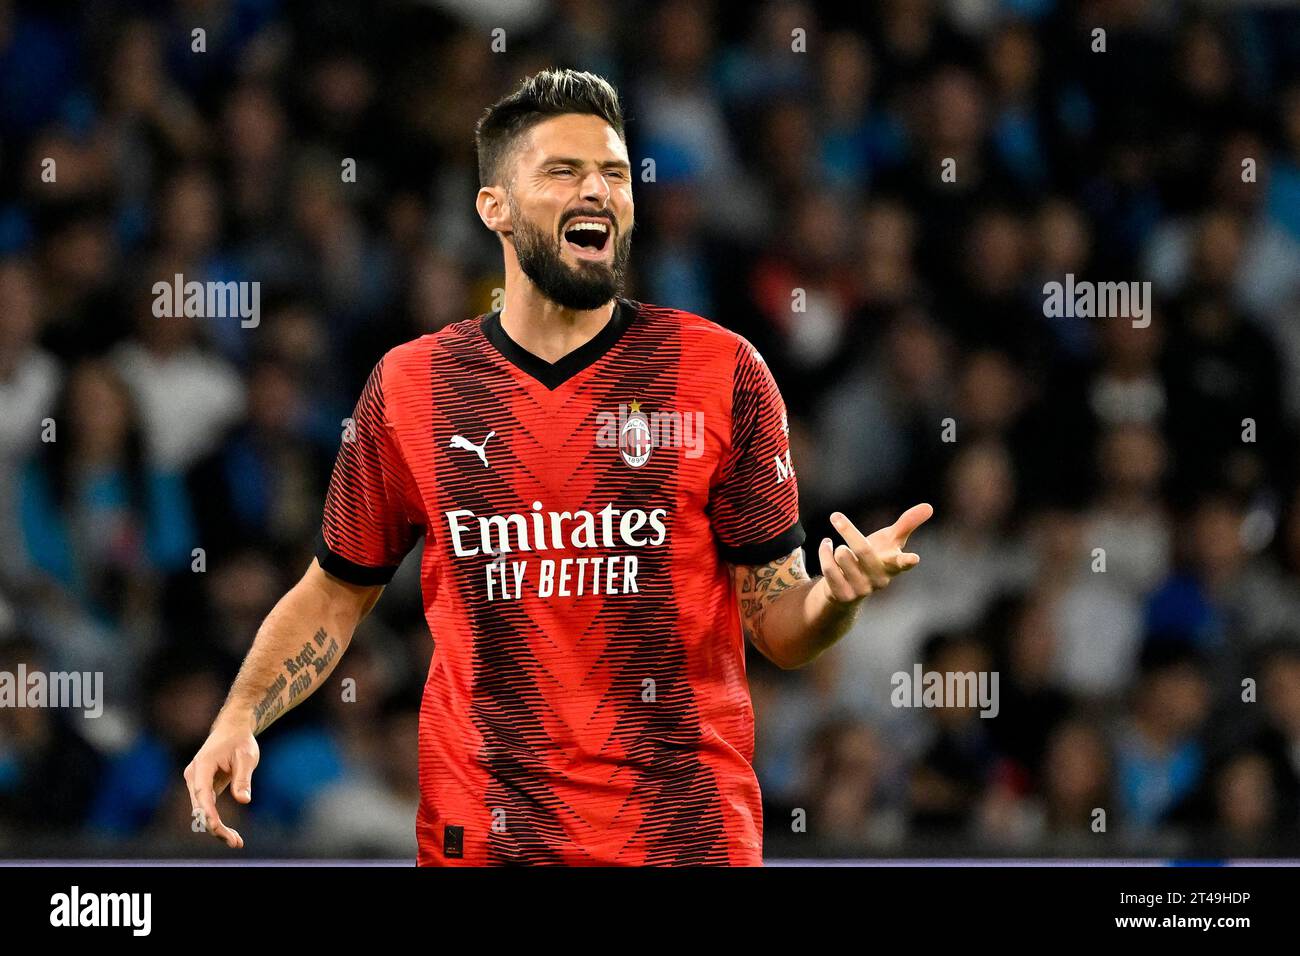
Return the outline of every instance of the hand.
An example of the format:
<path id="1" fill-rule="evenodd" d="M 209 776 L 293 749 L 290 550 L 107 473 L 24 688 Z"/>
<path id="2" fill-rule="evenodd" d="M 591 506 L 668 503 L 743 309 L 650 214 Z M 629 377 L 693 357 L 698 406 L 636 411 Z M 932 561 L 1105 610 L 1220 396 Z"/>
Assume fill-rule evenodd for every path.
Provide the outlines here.
<path id="1" fill-rule="evenodd" d="M 869 595 L 887 586 L 894 577 L 916 566 L 920 559 L 918 555 L 902 551 L 911 533 L 933 515 L 932 505 L 924 503 L 908 508 L 893 525 L 864 536 L 844 514 L 837 512 L 831 515 L 832 524 L 847 542 L 834 548 L 830 538 L 823 539 L 818 551 L 823 576 L 818 582 L 831 605 L 855 605 Z"/>
<path id="2" fill-rule="evenodd" d="M 243 848 L 244 841 L 237 831 L 223 824 L 216 808 L 216 799 L 233 780 L 233 797 L 242 804 L 251 803 L 251 776 L 260 758 L 260 750 L 251 729 L 247 726 L 225 725 L 218 723 L 183 774 L 194 813 L 200 813 L 207 833 L 224 841 L 232 849 Z"/>

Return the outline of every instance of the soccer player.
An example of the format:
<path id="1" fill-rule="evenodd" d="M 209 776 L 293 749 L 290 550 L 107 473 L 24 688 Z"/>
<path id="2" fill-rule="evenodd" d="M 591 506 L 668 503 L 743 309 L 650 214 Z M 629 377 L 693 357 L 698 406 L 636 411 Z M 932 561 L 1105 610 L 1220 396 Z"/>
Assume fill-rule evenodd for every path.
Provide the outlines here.
<path id="1" fill-rule="evenodd" d="M 782 669 L 804 666 L 846 632 L 865 598 L 920 560 L 904 550 L 909 534 L 933 513 L 929 505 L 913 506 L 893 526 L 864 535 L 842 513 L 831 516 L 844 544 L 819 543 L 820 577 L 807 577 L 783 400 L 763 359 L 745 339 L 699 316 L 622 297 L 634 222 L 631 173 L 617 93 L 597 75 L 566 70 L 541 72 L 485 112 L 478 125 L 479 217 L 501 239 L 506 274 L 504 307 L 394 348 L 377 363 L 354 410 L 355 433 L 344 435 L 325 503 L 316 560 L 265 620 L 206 741 L 184 773 L 197 818 L 232 848 L 244 840 L 220 820 L 215 799 L 229 784 L 237 801 L 249 803 L 259 733 L 324 682 L 402 559 L 423 536 L 422 591 L 434 648 L 419 721 L 420 806 L 416 822 L 420 864 L 761 864 L 761 794 L 753 768 L 753 715 L 745 671 L 745 638 Z"/>

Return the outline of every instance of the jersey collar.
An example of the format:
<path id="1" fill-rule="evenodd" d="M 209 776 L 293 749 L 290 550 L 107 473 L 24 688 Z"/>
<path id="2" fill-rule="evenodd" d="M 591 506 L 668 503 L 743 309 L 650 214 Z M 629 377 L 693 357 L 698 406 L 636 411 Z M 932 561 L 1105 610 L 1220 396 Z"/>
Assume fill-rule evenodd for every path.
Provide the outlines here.
<path id="1" fill-rule="evenodd" d="M 499 309 L 487 314 L 481 324 L 484 335 L 506 360 L 550 390 L 554 390 L 580 372 L 593 364 L 610 351 L 635 318 L 639 309 L 639 302 L 619 297 L 615 301 L 615 306 L 610 319 L 594 337 L 552 364 L 526 350 L 509 337 L 501 325 Z"/>

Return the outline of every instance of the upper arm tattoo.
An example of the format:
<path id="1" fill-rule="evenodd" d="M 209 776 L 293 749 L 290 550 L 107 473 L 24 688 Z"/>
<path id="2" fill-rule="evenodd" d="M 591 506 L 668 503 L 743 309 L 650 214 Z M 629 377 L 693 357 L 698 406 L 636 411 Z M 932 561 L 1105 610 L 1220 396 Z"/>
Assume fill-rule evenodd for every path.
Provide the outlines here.
<path id="1" fill-rule="evenodd" d="M 808 579 L 803 548 L 795 548 L 791 553 L 764 565 L 736 567 L 736 576 L 742 624 L 745 637 L 761 649 L 761 641 L 763 620 L 772 600 L 781 593 Z"/>

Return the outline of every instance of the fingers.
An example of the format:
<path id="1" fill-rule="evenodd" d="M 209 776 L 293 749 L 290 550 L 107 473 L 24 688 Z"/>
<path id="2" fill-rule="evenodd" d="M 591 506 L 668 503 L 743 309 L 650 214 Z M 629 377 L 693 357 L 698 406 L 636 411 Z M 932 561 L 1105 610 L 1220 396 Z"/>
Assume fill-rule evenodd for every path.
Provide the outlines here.
<path id="1" fill-rule="evenodd" d="M 901 551 L 907 537 L 933 514 L 933 508 L 927 503 L 910 508 L 891 526 L 867 536 L 862 533 L 845 514 L 837 511 L 831 515 L 832 526 L 843 536 L 845 543 L 835 547 L 829 538 L 824 540 L 818 550 L 827 589 L 836 601 L 855 601 L 887 586 L 893 577 L 917 566 L 920 559 L 917 554 Z"/>
<path id="2" fill-rule="evenodd" d="M 888 536 L 882 536 L 880 532 L 866 537 L 841 511 L 831 514 L 832 525 L 841 533 L 870 585 L 872 590 L 882 588 L 888 584 L 891 577 L 919 563 L 919 557 L 914 555 L 903 561 L 899 549 L 890 545 Z"/>
<path id="3" fill-rule="evenodd" d="M 238 832 L 224 825 L 217 811 L 213 783 L 219 768 L 211 758 L 199 756 L 185 769 L 184 776 L 190 796 L 192 809 L 201 812 L 206 830 L 213 836 L 224 841 L 232 849 L 242 848 L 244 844 Z"/>
<path id="4" fill-rule="evenodd" d="M 844 539 L 845 543 L 857 553 L 861 553 L 872 550 L 866 536 L 841 512 L 833 512 L 830 517 L 831 523 Z"/>
<path id="5" fill-rule="evenodd" d="M 818 553 L 823 579 L 833 599 L 839 602 L 846 603 L 855 600 L 857 596 L 844 571 L 834 555 L 835 550 L 830 538 L 824 538 L 819 547 Z"/>
<path id="6" fill-rule="evenodd" d="M 909 536 L 932 516 L 935 510 L 929 503 L 921 503 L 910 508 L 899 517 L 892 527 L 896 540 L 898 549 L 906 547 Z"/>
<path id="7" fill-rule="evenodd" d="M 886 568 L 891 570 L 891 573 L 896 574 L 909 570 L 919 564 L 920 558 L 918 554 L 906 552 L 899 552 L 895 557 L 885 562 Z"/>
<path id="8" fill-rule="evenodd" d="M 868 593 L 888 578 L 877 560 L 872 567 L 872 556 L 857 555 L 848 545 L 842 544 L 834 548 L 833 557 L 856 595 L 860 596 Z"/>
<path id="9" fill-rule="evenodd" d="M 835 551 L 836 559 L 846 570 L 846 576 L 855 587 L 861 596 L 888 585 L 890 575 L 879 555 L 869 547 L 865 550 L 860 552 L 841 544 Z M 851 574 L 849 568 L 853 569 Z"/>
<path id="10" fill-rule="evenodd" d="M 830 538 L 825 538 L 818 550 L 823 575 L 833 597 L 839 602 L 853 602 L 886 585 L 890 576 L 880 560 L 870 550 L 864 555 L 857 554 L 847 545 L 834 546 Z"/>

